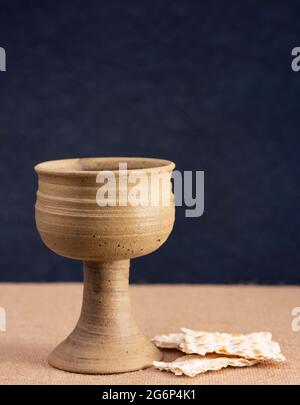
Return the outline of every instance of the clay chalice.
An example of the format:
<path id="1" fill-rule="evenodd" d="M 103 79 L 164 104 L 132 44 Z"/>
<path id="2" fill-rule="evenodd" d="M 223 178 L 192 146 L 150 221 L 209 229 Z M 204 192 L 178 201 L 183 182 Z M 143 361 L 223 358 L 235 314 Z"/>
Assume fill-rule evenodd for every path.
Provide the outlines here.
<path id="1" fill-rule="evenodd" d="M 36 222 L 39 233 L 44 243 L 57 254 L 70 258 L 82 260 L 84 269 L 84 283 L 82 309 L 77 325 L 68 337 L 56 347 L 49 357 L 49 363 L 56 368 L 72 372 L 96 374 L 126 372 L 141 369 L 152 365 L 152 361 L 161 359 L 161 353 L 141 332 L 131 314 L 129 294 L 129 267 L 130 259 L 148 254 L 159 248 L 167 239 L 172 229 L 174 221 L 174 198 L 171 188 L 171 175 L 175 165 L 170 161 L 146 158 L 85 158 L 44 162 L 35 167 L 39 180 L 36 207 Z"/>

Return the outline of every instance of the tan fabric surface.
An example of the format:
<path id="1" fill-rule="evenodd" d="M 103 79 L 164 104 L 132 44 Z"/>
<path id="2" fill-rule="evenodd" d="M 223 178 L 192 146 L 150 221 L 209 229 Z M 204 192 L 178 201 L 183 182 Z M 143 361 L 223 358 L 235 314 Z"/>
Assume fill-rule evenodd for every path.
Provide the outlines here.
<path id="1" fill-rule="evenodd" d="M 253 367 L 240 369 L 226 369 L 216 372 L 209 372 L 194 378 L 178 377 L 152 368 L 126 374 L 94 376 L 74 374 L 57 370 L 47 365 L 47 356 L 53 347 L 58 343 L 70 332 L 78 317 L 81 303 L 82 285 L 78 284 L 0 284 L 0 305 L 6 309 L 7 319 L 7 331 L 0 334 L 0 384 L 225 384 L 300 384 L 300 332 L 293 332 L 291 326 L 291 309 L 300 305 L 300 288 L 296 287 L 217 286 L 157 285 L 131 287 L 133 310 L 140 326 L 147 336 L 177 331 L 182 326 L 210 331 L 223 331 L 247 333 L 257 331 L 270 331 L 281 346 L 284 354 L 288 359 L 287 363 L 265 365 L 261 364 Z M 165 351 L 165 360 L 173 359 L 180 355 Z"/>

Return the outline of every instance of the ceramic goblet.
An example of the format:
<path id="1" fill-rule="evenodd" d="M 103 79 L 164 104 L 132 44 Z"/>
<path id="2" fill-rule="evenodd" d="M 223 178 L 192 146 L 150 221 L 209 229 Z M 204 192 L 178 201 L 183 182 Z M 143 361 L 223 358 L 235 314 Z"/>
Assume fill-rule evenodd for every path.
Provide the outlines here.
<path id="1" fill-rule="evenodd" d="M 132 316 L 129 295 L 129 267 L 130 259 L 145 255 L 158 249 L 167 239 L 172 229 L 174 221 L 174 198 L 171 188 L 171 175 L 175 165 L 171 162 L 165 160 L 145 158 L 86 158 L 44 162 L 35 167 L 39 180 L 36 205 L 36 222 L 39 233 L 44 243 L 54 252 L 66 257 L 83 261 L 84 275 L 83 299 L 80 317 L 76 326 L 69 336 L 55 348 L 49 357 L 49 363 L 56 368 L 72 372 L 96 374 L 126 372 L 140 369 L 150 366 L 154 360 L 161 360 L 161 352 L 143 335 Z M 137 184 L 129 180 L 130 175 L 139 179 L 139 192 L 148 197 L 148 203 L 137 204 L 124 201 L 124 197 L 135 195 Z M 110 201 L 114 195 L 113 184 L 103 179 L 108 170 L 114 176 L 119 187 L 115 194 L 116 202 Z M 98 195 L 102 187 L 106 187 L 110 205 L 103 204 L 105 193 Z M 127 171 L 119 170 L 119 163 L 127 164 Z M 161 181 L 162 176 L 167 182 Z"/>

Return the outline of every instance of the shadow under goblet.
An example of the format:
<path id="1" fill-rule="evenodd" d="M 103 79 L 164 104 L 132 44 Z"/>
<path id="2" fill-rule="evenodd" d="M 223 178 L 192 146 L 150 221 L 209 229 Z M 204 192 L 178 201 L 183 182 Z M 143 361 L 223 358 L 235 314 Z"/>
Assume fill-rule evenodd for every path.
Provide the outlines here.
<path id="1" fill-rule="evenodd" d="M 165 160 L 145 158 L 86 158 L 53 161 L 41 163 L 35 167 L 39 180 L 36 207 L 36 222 L 39 233 L 46 246 L 60 255 L 84 261 L 84 288 L 81 315 L 75 328 L 67 338 L 55 348 L 49 357 L 49 363 L 56 368 L 72 372 L 96 374 L 125 372 L 141 369 L 152 365 L 152 361 L 161 359 L 161 352 L 142 334 L 131 314 L 128 286 L 130 259 L 148 254 L 159 248 L 167 239 L 173 227 L 174 219 L 174 197 L 171 190 L 171 175 L 175 165 L 171 162 Z M 102 186 L 106 187 L 108 195 L 114 195 L 113 184 L 103 180 L 107 171 L 113 174 L 119 187 L 115 195 L 116 199 L 115 204 L 107 205 L 99 204 L 98 192 Z M 148 197 L 148 204 L 124 204 L 124 196 L 135 195 L 134 184 L 128 181 L 130 176 L 139 179 L 139 191 Z M 127 163 L 127 171 L 119 170 L 119 163 Z"/>

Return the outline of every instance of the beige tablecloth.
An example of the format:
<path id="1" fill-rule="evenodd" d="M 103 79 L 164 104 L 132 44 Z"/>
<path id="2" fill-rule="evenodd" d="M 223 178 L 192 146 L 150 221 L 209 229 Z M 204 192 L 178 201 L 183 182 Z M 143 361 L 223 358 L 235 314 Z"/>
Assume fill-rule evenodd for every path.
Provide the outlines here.
<path id="1" fill-rule="evenodd" d="M 300 287 L 219 286 L 181 285 L 160 285 L 132 286 L 131 291 L 133 310 L 141 328 L 147 336 L 151 337 L 156 334 L 178 331 L 181 326 L 210 331 L 223 331 L 249 333 L 255 331 L 271 331 L 275 340 L 281 344 L 282 350 L 288 359 L 288 363 L 259 365 L 248 368 L 238 369 L 230 368 L 204 374 L 195 378 L 179 377 L 152 368 L 124 374 L 91 376 L 68 373 L 54 369 L 47 364 L 47 356 L 53 347 L 58 343 L 70 332 L 78 317 L 81 303 L 82 284 L 0 284 L 0 306 L 6 309 L 7 323 L 6 332 L 0 332 L 0 384 L 198 384 L 300 384 L 300 332 L 293 332 L 291 325 L 292 318 L 291 313 L 292 307 L 300 307 Z M 166 351 L 165 359 L 173 359 L 175 355 Z"/>

